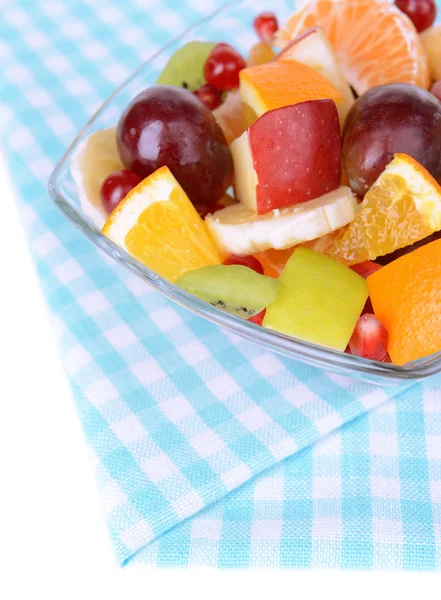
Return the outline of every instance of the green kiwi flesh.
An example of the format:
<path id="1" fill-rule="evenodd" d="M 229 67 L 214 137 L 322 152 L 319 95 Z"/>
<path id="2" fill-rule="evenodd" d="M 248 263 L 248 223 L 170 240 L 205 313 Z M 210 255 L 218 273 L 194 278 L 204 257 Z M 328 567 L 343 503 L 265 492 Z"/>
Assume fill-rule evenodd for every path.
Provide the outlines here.
<path id="1" fill-rule="evenodd" d="M 158 79 L 156 84 L 178 86 L 193 91 L 197 90 L 206 83 L 203 72 L 206 60 L 217 43 L 213 42 L 192 41 L 176 51 L 167 64 Z"/>
<path id="2" fill-rule="evenodd" d="M 220 308 L 234 315 L 247 319 L 259 313 L 275 300 L 281 286 L 280 281 L 257 273 L 248 267 L 237 265 L 214 265 L 204 267 L 185 273 L 176 283 L 179 287 L 216 307 Z"/>

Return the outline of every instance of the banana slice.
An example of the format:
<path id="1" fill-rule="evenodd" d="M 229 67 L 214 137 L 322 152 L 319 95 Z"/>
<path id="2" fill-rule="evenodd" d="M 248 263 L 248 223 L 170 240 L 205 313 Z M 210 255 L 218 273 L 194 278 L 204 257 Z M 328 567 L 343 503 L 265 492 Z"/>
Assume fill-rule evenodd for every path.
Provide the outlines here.
<path id="1" fill-rule="evenodd" d="M 212 237 L 221 252 L 228 254 L 243 255 L 252 254 L 270 249 L 286 249 L 298 244 L 317 239 L 341 228 L 346 225 L 354 219 L 357 202 L 350 188 L 343 186 L 314 200 L 261 215 L 257 215 L 242 204 L 233 205 L 208 216 L 205 221 Z"/>
<path id="2" fill-rule="evenodd" d="M 115 127 L 97 131 L 88 136 L 78 147 L 72 157 L 70 166 L 71 174 L 76 186 L 82 210 L 99 229 L 103 226 L 108 216 L 102 205 L 100 194 L 101 184 L 108 175 L 114 171 L 124 169 L 117 150 L 116 135 Z"/>

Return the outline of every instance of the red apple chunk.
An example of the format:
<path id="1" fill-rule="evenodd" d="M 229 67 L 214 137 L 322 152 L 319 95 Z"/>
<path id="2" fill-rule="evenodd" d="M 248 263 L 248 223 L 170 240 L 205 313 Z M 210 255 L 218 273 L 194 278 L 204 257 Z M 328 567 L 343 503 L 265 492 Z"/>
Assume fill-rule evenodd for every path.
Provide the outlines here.
<path id="1" fill-rule="evenodd" d="M 235 168 L 235 185 L 238 199 L 259 215 L 277 209 L 317 198 L 339 187 L 341 178 L 341 137 L 337 109 L 333 100 L 325 99 L 304 102 L 269 111 L 259 118 L 241 137 L 234 141 L 231 147 Z"/>

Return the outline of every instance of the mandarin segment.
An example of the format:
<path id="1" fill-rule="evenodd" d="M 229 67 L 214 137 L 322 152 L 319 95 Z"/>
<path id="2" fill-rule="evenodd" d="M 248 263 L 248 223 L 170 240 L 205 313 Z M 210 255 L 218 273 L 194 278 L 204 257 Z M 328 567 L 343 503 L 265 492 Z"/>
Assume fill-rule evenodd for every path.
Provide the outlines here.
<path id="1" fill-rule="evenodd" d="M 103 233 L 141 262 L 161 276 L 173 282 L 186 272 L 208 265 L 220 264 L 221 260 L 206 230 L 204 223 L 187 196 L 167 167 L 162 167 L 134 188 L 111 215 L 103 228 Z"/>
<path id="2" fill-rule="evenodd" d="M 375 314 L 384 325 L 389 334 L 388 352 L 393 362 L 399 365 L 424 357 L 441 350 L 441 240 L 436 240 L 398 259 L 369 276 L 367 280 L 371 299 Z"/>
<path id="3" fill-rule="evenodd" d="M 349 82 L 359 95 L 374 86 L 396 82 L 411 83 L 427 89 L 429 82 L 427 57 L 415 28 L 409 18 L 386 0 L 313 0 L 301 9 L 295 12 L 285 25 L 277 34 L 276 45 L 282 48 L 299 35 L 308 29 L 317 25 L 322 27 L 335 50 L 346 77 Z"/>
<path id="4" fill-rule="evenodd" d="M 366 195 L 362 203 L 358 206 L 355 219 L 338 238 L 328 251 L 328 255 L 345 264 L 350 265 L 372 260 L 414 243 L 441 229 L 441 188 L 426 170 L 412 158 L 398 153 Z"/>

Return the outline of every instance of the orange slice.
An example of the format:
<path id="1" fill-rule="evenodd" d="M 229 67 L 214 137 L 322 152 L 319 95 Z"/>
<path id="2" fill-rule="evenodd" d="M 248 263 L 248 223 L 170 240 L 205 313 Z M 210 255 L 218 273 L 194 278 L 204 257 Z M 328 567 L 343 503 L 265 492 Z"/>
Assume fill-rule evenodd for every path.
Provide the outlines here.
<path id="1" fill-rule="evenodd" d="M 332 232 L 317 239 L 307 242 L 298 245 L 284 250 L 271 249 L 260 253 L 255 254 L 255 256 L 263 266 L 264 270 L 264 274 L 271 277 L 278 278 L 282 272 L 296 247 L 305 247 L 320 253 L 325 254 L 340 233 L 341 229 L 335 232 Z"/>
<path id="2" fill-rule="evenodd" d="M 389 336 L 388 352 L 393 362 L 400 365 L 424 357 L 441 350 L 441 240 L 437 240 L 410 253 L 381 268 L 367 278 L 371 301 L 376 315 L 388 330 Z"/>
<path id="3" fill-rule="evenodd" d="M 332 99 L 337 103 L 343 100 L 342 96 L 331 84 L 327 79 L 308 66 L 291 59 L 280 59 L 269 63 L 250 67 L 240 71 L 240 92 L 244 108 L 245 119 L 248 126 L 264 113 L 270 110 L 310 100 L 325 99 Z"/>
<path id="4" fill-rule="evenodd" d="M 108 218 L 101 232 L 128 252 L 138 260 L 161 276 L 173 282 L 186 272 L 208 265 L 220 264 L 221 260 L 206 230 L 205 225 L 182 188 L 167 167 L 162 167 L 145 179 L 129 193 Z"/>
<path id="5" fill-rule="evenodd" d="M 346 77 L 349 82 L 359 95 L 371 87 L 394 82 L 404 82 L 427 88 L 429 84 L 427 57 L 415 28 L 408 17 L 387 0 L 313 0 L 294 14 L 277 34 L 276 43 L 279 47 L 283 47 L 300 34 L 311 27 L 318 25 L 322 27 L 335 50 Z"/>
<path id="6" fill-rule="evenodd" d="M 385 255 L 414 243 L 441 229 L 441 187 L 422 165 L 406 154 L 397 154 L 365 196 L 363 202 L 358 206 L 355 218 L 328 251 L 328 255 L 348 265 L 356 264 Z"/>

